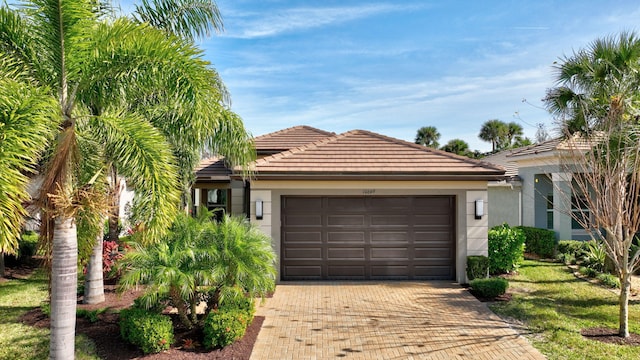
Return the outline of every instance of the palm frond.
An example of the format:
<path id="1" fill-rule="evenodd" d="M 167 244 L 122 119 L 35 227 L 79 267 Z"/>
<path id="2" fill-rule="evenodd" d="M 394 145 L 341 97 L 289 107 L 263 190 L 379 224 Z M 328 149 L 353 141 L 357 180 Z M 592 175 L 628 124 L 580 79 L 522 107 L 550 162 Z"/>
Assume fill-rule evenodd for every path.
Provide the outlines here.
<path id="1" fill-rule="evenodd" d="M 142 0 L 141 3 L 136 5 L 134 16 L 135 19 L 142 22 L 146 22 L 155 27 L 176 35 L 192 40 L 196 38 L 201 38 L 210 35 L 212 31 L 219 32 L 223 30 L 223 23 L 221 15 L 215 1 L 209 0 Z"/>

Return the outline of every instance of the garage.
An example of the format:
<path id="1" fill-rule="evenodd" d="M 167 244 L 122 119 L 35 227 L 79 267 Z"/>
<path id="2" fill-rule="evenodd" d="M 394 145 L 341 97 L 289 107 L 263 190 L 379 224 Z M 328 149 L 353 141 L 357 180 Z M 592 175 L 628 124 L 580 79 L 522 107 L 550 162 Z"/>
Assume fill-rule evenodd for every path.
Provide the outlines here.
<path id="1" fill-rule="evenodd" d="M 452 280 L 455 276 L 455 196 L 281 196 L 281 280 L 425 280 L 429 279 Z"/>

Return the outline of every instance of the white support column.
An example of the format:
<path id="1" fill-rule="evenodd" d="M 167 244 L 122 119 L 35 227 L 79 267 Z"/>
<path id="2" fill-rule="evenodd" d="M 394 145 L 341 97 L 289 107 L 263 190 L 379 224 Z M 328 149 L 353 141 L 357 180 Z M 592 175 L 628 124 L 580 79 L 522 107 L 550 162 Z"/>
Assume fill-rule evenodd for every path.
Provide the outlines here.
<path id="1" fill-rule="evenodd" d="M 553 216 L 554 228 L 559 240 L 568 240 L 572 239 L 572 220 L 571 216 L 572 180 L 572 173 L 552 173 L 553 191 Z"/>

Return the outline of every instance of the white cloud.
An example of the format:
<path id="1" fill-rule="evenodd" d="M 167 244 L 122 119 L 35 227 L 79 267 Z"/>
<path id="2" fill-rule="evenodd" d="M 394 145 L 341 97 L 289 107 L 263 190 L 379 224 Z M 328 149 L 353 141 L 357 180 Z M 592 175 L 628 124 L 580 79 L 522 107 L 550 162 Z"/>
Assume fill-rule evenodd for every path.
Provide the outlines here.
<path id="1" fill-rule="evenodd" d="M 409 6 L 393 4 L 368 4 L 360 6 L 345 7 L 299 8 L 285 9 L 274 14 L 266 14 L 253 12 L 244 14 L 238 13 L 234 14 L 234 22 L 240 29 L 230 28 L 223 36 L 242 38 L 248 39 L 253 38 L 270 37 L 285 33 L 316 28 L 333 24 L 342 23 L 358 19 L 386 13 L 415 9 L 415 6 Z"/>

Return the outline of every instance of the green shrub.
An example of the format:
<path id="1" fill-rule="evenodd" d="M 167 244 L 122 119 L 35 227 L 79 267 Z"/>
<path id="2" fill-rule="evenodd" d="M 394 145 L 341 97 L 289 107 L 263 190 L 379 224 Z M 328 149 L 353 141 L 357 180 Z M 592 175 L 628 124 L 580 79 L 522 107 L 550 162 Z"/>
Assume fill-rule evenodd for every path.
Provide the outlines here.
<path id="1" fill-rule="evenodd" d="M 209 313 L 205 320 L 204 327 L 204 346 L 208 349 L 225 347 L 244 336 L 249 320 L 246 312 L 238 309 L 222 311 L 219 308 Z"/>
<path id="2" fill-rule="evenodd" d="M 255 302 L 254 298 L 246 296 L 242 290 L 242 289 L 236 287 L 228 289 L 224 293 L 219 305 L 218 309 L 222 312 L 237 310 L 244 312 L 247 316 L 248 321 L 251 322 L 253 319 L 255 312 Z"/>
<path id="3" fill-rule="evenodd" d="M 573 255 L 575 259 L 581 259 L 587 254 L 588 250 L 588 246 L 589 242 L 585 241 L 569 240 L 562 240 L 558 242 L 557 249 L 558 254 L 569 254 Z"/>
<path id="4" fill-rule="evenodd" d="M 605 266 L 607 259 L 606 252 L 603 245 L 590 240 L 587 244 L 587 248 L 588 250 L 583 258 L 583 264 L 588 267 L 593 269 L 598 272 L 602 272 L 605 270 Z"/>
<path id="5" fill-rule="evenodd" d="M 592 268 L 585 266 L 583 266 L 579 268 L 579 271 L 582 275 L 593 278 L 597 276 L 598 274 L 598 272 Z"/>
<path id="6" fill-rule="evenodd" d="M 120 330 L 122 338 L 134 345 L 140 347 L 145 354 L 158 352 L 169 349 L 174 339 L 172 322 L 168 316 L 158 314 L 149 312 L 143 309 L 135 308 L 122 310 L 120 313 Z"/>
<path id="7" fill-rule="evenodd" d="M 620 283 L 618 278 L 614 275 L 606 273 L 600 273 L 602 274 L 598 274 L 596 278 L 604 285 L 611 288 L 620 288 Z"/>
<path id="8" fill-rule="evenodd" d="M 94 323 L 98 321 L 99 319 L 99 315 L 103 313 L 107 310 L 107 308 L 103 308 L 101 309 L 91 310 L 81 309 L 77 309 L 76 311 L 76 315 L 80 317 L 84 317 L 89 320 L 90 323 Z"/>
<path id="9" fill-rule="evenodd" d="M 575 255 L 567 253 L 559 253 L 556 255 L 556 259 L 566 264 L 576 264 L 576 260 Z"/>
<path id="10" fill-rule="evenodd" d="M 486 278 L 484 279 L 477 279 L 470 281 L 470 286 L 473 292 L 478 295 L 482 297 L 489 298 L 494 298 L 505 293 L 508 287 L 508 281 L 502 278 Z"/>
<path id="11" fill-rule="evenodd" d="M 541 257 L 546 258 L 551 258 L 554 254 L 556 244 L 555 233 L 551 230 L 532 227 L 520 226 L 516 227 L 521 230 L 525 237 L 525 247 L 527 252 L 536 254 Z"/>
<path id="12" fill-rule="evenodd" d="M 484 278 L 488 277 L 489 269 L 489 258 L 485 256 L 467 256 L 467 267 L 466 271 L 469 281 L 473 280 L 477 278 Z"/>
<path id="13" fill-rule="evenodd" d="M 492 274 L 506 273 L 517 268 L 524 258 L 524 236 L 521 230 L 515 228 L 511 228 L 506 224 L 495 227 L 489 230 L 488 237 L 489 261 L 489 269 Z"/>

